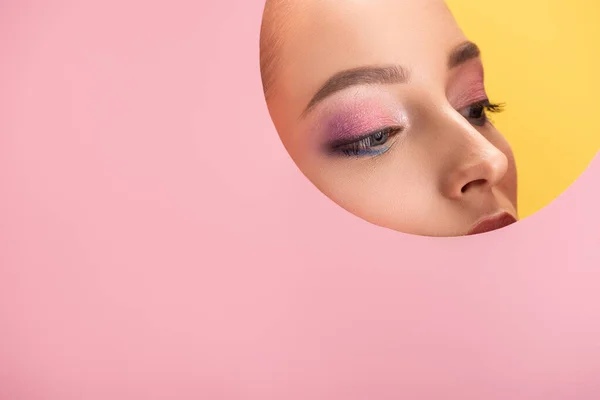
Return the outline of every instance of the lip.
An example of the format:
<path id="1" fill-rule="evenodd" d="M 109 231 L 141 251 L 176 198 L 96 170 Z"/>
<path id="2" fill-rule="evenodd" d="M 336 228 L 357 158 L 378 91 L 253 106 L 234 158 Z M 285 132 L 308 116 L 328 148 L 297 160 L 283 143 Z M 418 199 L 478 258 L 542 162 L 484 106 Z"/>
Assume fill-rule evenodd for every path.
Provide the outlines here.
<path id="1" fill-rule="evenodd" d="M 516 218 L 507 212 L 501 212 L 484 218 L 475 223 L 467 235 L 475 235 L 484 233 L 503 228 L 516 222 L 518 222 Z"/>

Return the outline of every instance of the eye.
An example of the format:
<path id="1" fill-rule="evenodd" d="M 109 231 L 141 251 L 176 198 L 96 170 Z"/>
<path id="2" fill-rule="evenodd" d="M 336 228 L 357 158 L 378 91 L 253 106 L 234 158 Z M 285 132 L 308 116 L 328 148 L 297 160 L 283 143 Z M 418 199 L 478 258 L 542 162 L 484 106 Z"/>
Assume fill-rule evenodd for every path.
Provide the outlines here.
<path id="1" fill-rule="evenodd" d="M 484 126 L 488 121 L 487 112 L 493 112 L 495 113 L 500 112 L 504 109 L 502 104 L 491 104 L 488 99 L 481 101 L 473 104 L 460 110 L 459 111 L 463 117 L 470 121 L 473 125 L 478 126 Z"/>
<path id="2" fill-rule="evenodd" d="M 390 148 L 389 139 L 401 130 L 400 128 L 395 128 L 389 127 L 364 136 L 351 142 L 338 143 L 333 145 L 332 149 L 334 153 L 338 153 L 347 156 L 373 156 L 382 154 Z"/>

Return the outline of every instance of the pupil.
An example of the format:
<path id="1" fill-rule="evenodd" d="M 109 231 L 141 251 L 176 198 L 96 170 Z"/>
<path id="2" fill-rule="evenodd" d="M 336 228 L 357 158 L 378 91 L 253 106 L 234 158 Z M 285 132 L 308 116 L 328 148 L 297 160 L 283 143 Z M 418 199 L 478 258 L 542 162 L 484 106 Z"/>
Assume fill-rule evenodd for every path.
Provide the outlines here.
<path id="1" fill-rule="evenodd" d="M 374 138 L 377 143 L 378 142 L 382 141 L 384 138 L 384 134 L 383 132 L 379 132 L 374 135 Z"/>
<path id="2" fill-rule="evenodd" d="M 477 119 L 482 117 L 483 111 L 484 110 L 482 105 L 478 105 L 473 107 L 471 114 L 471 118 Z"/>

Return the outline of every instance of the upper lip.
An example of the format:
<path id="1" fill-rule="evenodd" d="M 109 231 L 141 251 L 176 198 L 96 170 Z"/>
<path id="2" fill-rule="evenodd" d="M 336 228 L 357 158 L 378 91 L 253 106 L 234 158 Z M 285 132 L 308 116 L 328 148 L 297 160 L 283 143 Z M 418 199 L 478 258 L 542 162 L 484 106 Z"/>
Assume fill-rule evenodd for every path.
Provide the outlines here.
<path id="1" fill-rule="evenodd" d="M 491 231 L 505 227 L 511 224 L 516 222 L 517 220 L 514 216 L 507 212 L 503 211 L 483 218 L 473 225 L 473 226 L 468 233 L 468 235 L 472 235 L 479 234 Z"/>

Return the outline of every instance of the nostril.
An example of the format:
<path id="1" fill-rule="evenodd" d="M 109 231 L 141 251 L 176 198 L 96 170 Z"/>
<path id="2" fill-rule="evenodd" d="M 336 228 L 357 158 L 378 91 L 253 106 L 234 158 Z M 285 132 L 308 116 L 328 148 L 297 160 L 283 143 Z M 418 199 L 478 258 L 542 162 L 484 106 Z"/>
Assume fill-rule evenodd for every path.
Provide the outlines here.
<path id="1" fill-rule="evenodd" d="M 471 188 L 485 185 L 487 182 L 487 180 L 485 179 L 477 179 L 479 180 L 475 180 L 468 183 L 461 188 L 461 192 L 464 193 Z"/>

